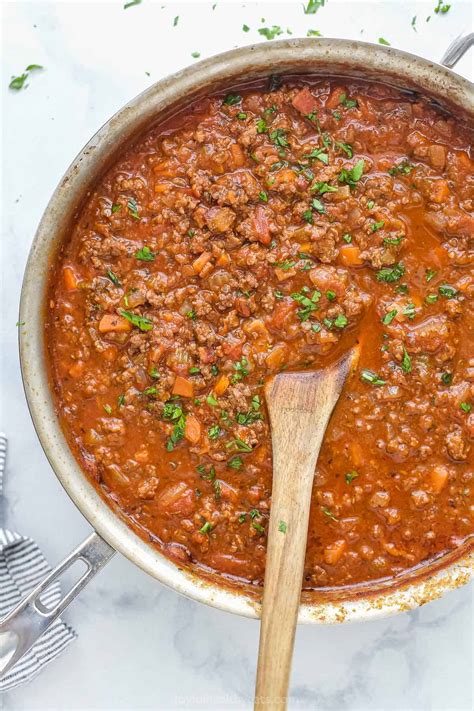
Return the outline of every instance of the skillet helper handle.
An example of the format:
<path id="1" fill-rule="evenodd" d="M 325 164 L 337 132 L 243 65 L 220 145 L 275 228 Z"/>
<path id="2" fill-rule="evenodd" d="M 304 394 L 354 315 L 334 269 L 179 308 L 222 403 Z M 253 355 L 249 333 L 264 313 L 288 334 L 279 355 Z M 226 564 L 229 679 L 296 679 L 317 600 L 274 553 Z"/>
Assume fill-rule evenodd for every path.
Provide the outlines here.
<path id="1" fill-rule="evenodd" d="M 474 43 L 474 32 L 459 35 L 449 46 L 440 61 L 440 63 L 448 68 L 452 69 Z"/>
<path id="2" fill-rule="evenodd" d="M 60 563 L 22 600 L 0 622 L 0 680 L 5 675 L 47 630 L 95 575 L 101 570 L 116 552 L 98 533 L 94 532 L 65 559 Z M 82 561 L 86 566 L 85 570 L 71 588 L 54 607 L 46 607 L 41 601 L 40 597 L 63 573 L 74 565 L 78 561 Z"/>

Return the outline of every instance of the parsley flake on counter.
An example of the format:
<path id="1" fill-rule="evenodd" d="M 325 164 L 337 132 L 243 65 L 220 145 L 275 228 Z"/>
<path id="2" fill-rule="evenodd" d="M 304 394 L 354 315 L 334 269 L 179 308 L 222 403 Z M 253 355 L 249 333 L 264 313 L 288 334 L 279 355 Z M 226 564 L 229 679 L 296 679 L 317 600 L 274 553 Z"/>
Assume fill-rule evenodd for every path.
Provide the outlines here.
<path id="1" fill-rule="evenodd" d="M 309 29 L 308 28 L 306 35 L 308 37 L 321 37 L 322 35 L 322 34 L 319 30 Z"/>
<path id="2" fill-rule="evenodd" d="M 307 5 L 303 7 L 305 15 L 306 14 L 316 14 L 319 9 L 325 5 L 325 0 L 308 0 L 308 1 Z"/>
<path id="3" fill-rule="evenodd" d="M 123 7 L 123 9 L 127 9 L 133 6 L 140 4 L 142 0 L 129 0 L 129 2 L 125 3 Z"/>
<path id="4" fill-rule="evenodd" d="M 191 56 L 196 59 L 200 57 L 201 56 L 200 52 L 196 51 L 195 51 L 191 53 Z"/>
<path id="5" fill-rule="evenodd" d="M 378 39 L 378 43 L 382 45 L 389 46 L 391 46 L 390 42 L 388 41 L 384 38 L 383 37 L 379 37 Z"/>
<path id="6" fill-rule="evenodd" d="M 10 89 L 18 91 L 28 86 L 28 84 L 25 84 L 26 80 L 29 78 L 30 72 L 44 69 L 43 65 L 35 64 L 31 64 L 26 67 L 25 72 L 20 75 L 16 77 L 12 76 L 9 86 Z"/>
<path id="7" fill-rule="evenodd" d="M 263 36 L 268 40 L 271 40 L 280 35 L 284 33 L 280 26 L 273 25 L 271 28 L 267 27 L 261 28 L 258 29 L 258 33 Z"/>
<path id="8" fill-rule="evenodd" d="M 438 5 L 434 8 L 434 12 L 437 14 L 442 13 L 440 14 L 445 14 L 450 10 L 451 6 L 452 5 L 443 2 L 443 0 L 438 0 Z"/>
<path id="9" fill-rule="evenodd" d="M 250 31 L 250 27 L 248 25 L 244 24 L 242 26 L 242 31 L 247 33 L 248 32 Z"/>

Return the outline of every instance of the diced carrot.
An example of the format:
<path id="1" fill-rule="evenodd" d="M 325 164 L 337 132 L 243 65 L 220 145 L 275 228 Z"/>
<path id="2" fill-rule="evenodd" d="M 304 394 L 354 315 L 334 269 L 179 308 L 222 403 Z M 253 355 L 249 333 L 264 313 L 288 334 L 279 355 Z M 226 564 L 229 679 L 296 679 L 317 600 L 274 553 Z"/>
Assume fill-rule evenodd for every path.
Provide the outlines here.
<path id="1" fill-rule="evenodd" d="M 354 441 L 350 443 L 351 458 L 352 462 L 355 467 L 359 467 L 362 463 L 363 459 L 363 451 L 361 446 L 358 442 Z"/>
<path id="2" fill-rule="evenodd" d="M 430 201 L 440 204 L 446 202 L 449 196 L 450 192 L 448 184 L 446 180 L 441 179 L 431 181 L 430 192 Z"/>
<path id="3" fill-rule="evenodd" d="M 230 383 L 229 377 L 227 375 L 223 374 L 224 375 L 221 375 L 214 388 L 214 391 L 217 396 L 220 396 L 224 394 L 228 387 Z"/>
<path id="4" fill-rule="evenodd" d="M 69 368 L 68 372 L 71 377 L 75 378 L 79 378 L 82 374 L 84 370 L 85 365 L 84 361 L 80 360 L 78 360 Z"/>
<path id="5" fill-rule="evenodd" d="M 254 224 L 255 231 L 258 239 L 262 244 L 266 245 L 270 244 L 271 238 L 269 228 L 268 220 L 266 212 L 264 208 L 259 205 L 255 211 Z"/>
<path id="6" fill-rule="evenodd" d="M 216 266 L 221 267 L 225 267 L 229 265 L 230 263 L 230 258 L 228 254 L 224 252 L 218 257 L 218 258 L 216 262 Z"/>
<path id="7" fill-rule="evenodd" d="M 245 163 L 245 156 L 240 145 L 237 143 L 233 143 L 231 146 L 231 151 L 233 162 L 235 167 L 242 167 Z"/>
<path id="8" fill-rule="evenodd" d="M 347 547 L 346 541 L 343 539 L 339 539 L 325 547 L 324 554 L 323 554 L 325 563 L 333 566 L 337 564 L 345 551 Z"/>
<path id="9" fill-rule="evenodd" d="M 166 182 L 163 182 L 155 184 L 155 193 L 159 194 L 164 193 L 169 191 L 171 187 L 171 183 Z"/>
<path id="10" fill-rule="evenodd" d="M 344 266 L 354 266 L 361 265 L 365 262 L 360 257 L 360 251 L 358 247 L 354 245 L 345 245 L 340 248 L 339 253 L 340 260 Z"/>
<path id="11" fill-rule="evenodd" d="M 157 363 L 161 358 L 164 353 L 165 349 L 165 345 L 160 343 L 152 348 L 151 349 L 149 353 L 149 361 L 152 363 Z"/>
<path id="12" fill-rule="evenodd" d="M 193 444 L 197 444 L 201 437 L 202 430 L 201 425 L 198 419 L 193 415 L 188 415 L 185 424 L 184 435 L 187 440 Z"/>
<path id="13" fill-rule="evenodd" d="M 448 481 L 449 476 L 449 472 L 447 468 L 443 465 L 439 465 L 434 467 L 430 473 L 430 480 L 432 491 L 437 494 L 443 489 Z"/>
<path id="14" fill-rule="evenodd" d="M 293 277 L 296 273 L 295 269 L 284 270 L 280 268 L 276 267 L 274 270 L 277 280 L 281 282 Z"/>
<path id="15" fill-rule="evenodd" d="M 206 264 L 211 260 L 212 254 L 208 252 L 202 252 L 193 262 L 193 268 L 196 274 L 200 274 Z"/>
<path id="16" fill-rule="evenodd" d="M 72 268 L 66 265 L 63 270 L 64 285 L 68 291 L 76 290 L 78 287 L 80 282 L 79 282 L 78 278 Z"/>
<path id="17" fill-rule="evenodd" d="M 179 375 L 177 375 L 173 387 L 172 394 L 175 395 L 192 398 L 194 395 L 194 387 L 192 382 L 186 378 Z"/>
<path id="18" fill-rule="evenodd" d="M 305 115 L 309 114 L 316 108 L 317 102 L 315 98 L 311 93 L 308 87 L 305 87 L 297 93 L 293 99 L 292 102 L 293 107 Z"/>
<path id="19" fill-rule="evenodd" d="M 274 347 L 266 357 L 265 361 L 266 365 L 269 369 L 277 369 L 284 363 L 287 352 L 287 346 L 284 344 L 279 344 Z"/>
<path id="20" fill-rule="evenodd" d="M 126 332 L 131 330 L 132 324 L 128 320 L 121 316 L 116 314 L 104 314 L 101 319 L 99 323 L 99 332 L 103 333 L 114 332 Z"/>
<path id="21" fill-rule="evenodd" d="M 347 93 L 345 88 L 339 87 L 335 87 L 330 94 L 326 102 L 326 108 L 334 109 L 340 104 L 341 100 L 341 96 Z"/>

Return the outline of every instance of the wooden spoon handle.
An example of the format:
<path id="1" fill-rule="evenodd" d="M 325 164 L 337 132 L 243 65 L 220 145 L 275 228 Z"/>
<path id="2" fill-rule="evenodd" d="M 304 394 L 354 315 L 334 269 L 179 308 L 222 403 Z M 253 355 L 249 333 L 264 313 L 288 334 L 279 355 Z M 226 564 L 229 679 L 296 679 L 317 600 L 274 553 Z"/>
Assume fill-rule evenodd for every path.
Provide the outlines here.
<path id="1" fill-rule="evenodd" d="M 273 487 L 267 551 L 255 701 L 255 711 L 282 711 L 286 708 L 291 664 L 304 567 L 312 487 L 315 467 L 328 422 L 348 374 L 355 366 L 359 350 L 355 348 L 331 368 L 322 372 L 281 373 L 266 385 L 265 392 L 271 425 L 273 454 Z"/>
<path id="2" fill-rule="evenodd" d="M 284 439 L 275 436 L 273 452 L 273 484 L 264 591 L 256 688 L 255 709 L 259 711 L 264 709 L 274 711 L 286 708 L 287 697 L 297 617 L 301 594 L 312 487 L 316 462 L 324 432 L 320 433 L 319 442 L 312 441 L 312 447 L 308 450 L 306 437 L 311 441 L 314 425 L 308 426 L 309 416 L 306 424 L 302 423 L 295 429 L 288 424 Z"/>

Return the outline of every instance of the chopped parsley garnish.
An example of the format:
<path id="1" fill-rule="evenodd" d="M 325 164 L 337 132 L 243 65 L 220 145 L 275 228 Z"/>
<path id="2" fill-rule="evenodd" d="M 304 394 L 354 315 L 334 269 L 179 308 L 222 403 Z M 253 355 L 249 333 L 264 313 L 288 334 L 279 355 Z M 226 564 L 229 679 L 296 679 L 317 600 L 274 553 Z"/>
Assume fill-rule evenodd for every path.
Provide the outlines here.
<path id="1" fill-rule="evenodd" d="M 206 471 L 206 469 L 204 465 L 197 465 L 196 469 L 200 475 L 201 479 L 212 482 L 214 481 L 216 477 L 216 473 L 215 469 L 213 465 L 210 466 L 209 471 Z"/>
<path id="2" fill-rule="evenodd" d="M 190 375 L 194 375 L 202 373 L 199 367 L 194 366 L 189 368 L 188 372 Z"/>
<path id="3" fill-rule="evenodd" d="M 218 365 L 212 364 L 210 370 L 212 375 L 217 376 L 219 373 L 219 368 L 216 366 Z"/>
<path id="4" fill-rule="evenodd" d="M 397 309 L 393 309 L 393 310 L 388 311 L 382 319 L 382 323 L 385 325 L 389 325 L 393 320 L 397 314 L 398 313 Z"/>
<path id="5" fill-rule="evenodd" d="M 260 134 L 265 133 L 267 130 L 267 125 L 265 120 L 260 118 L 257 122 L 256 127 L 257 133 Z"/>
<path id="6" fill-rule="evenodd" d="M 238 424 L 246 426 L 251 424 L 256 421 L 264 419 L 263 418 L 262 414 L 258 411 L 259 403 L 256 406 L 252 401 L 252 408 L 246 413 L 239 412 L 236 416 L 236 420 Z"/>
<path id="7" fill-rule="evenodd" d="M 376 275 L 377 281 L 391 283 L 398 281 L 405 273 L 405 267 L 401 262 L 396 264 L 391 267 L 384 267 L 379 270 Z"/>
<path id="8" fill-rule="evenodd" d="M 286 133 L 287 133 L 285 129 L 277 128 L 269 134 L 271 140 L 278 146 L 285 148 L 289 147 L 289 144 L 286 138 Z"/>
<path id="9" fill-rule="evenodd" d="M 143 261 L 154 261 L 155 257 L 156 257 L 155 253 L 152 252 L 148 246 L 145 246 L 139 250 L 135 253 L 135 256 L 138 260 Z"/>
<path id="10" fill-rule="evenodd" d="M 221 431 L 219 425 L 212 425 L 208 430 L 208 435 L 211 440 L 216 440 L 219 436 Z"/>
<path id="11" fill-rule="evenodd" d="M 345 474 L 345 480 L 347 484 L 351 484 L 353 480 L 357 478 L 360 475 L 354 470 L 350 471 Z"/>
<path id="12" fill-rule="evenodd" d="M 362 369 L 360 373 L 360 378 L 363 382 L 371 384 L 377 386 L 385 385 L 386 381 L 381 378 L 378 374 L 371 370 L 367 369 Z"/>
<path id="13" fill-rule="evenodd" d="M 343 168 L 340 173 L 338 179 L 340 183 L 345 183 L 351 187 L 355 187 L 356 183 L 360 180 L 364 171 L 365 163 L 363 159 L 360 159 L 352 168 L 348 169 Z"/>
<path id="14" fill-rule="evenodd" d="M 338 186 L 333 186 L 325 182 L 315 182 L 310 188 L 310 192 L 317 192 L 322 195 L 322 194 L 329 193 L 338 192 Z"/>
<path id="15" fill-rule="evenodd" d="M 108 414 L 110 415 L 112 412 L 112 408 L 109 404 L 105 404 L 103 407 L 104 411 Z"/>
<path id="16" fill-rule="evenodd" d="M 127 203 L 127 207 L 130 215 L 135 219 L 140 220 L 140 216 L 138 212 L 138 208 L 136 200 L 133 198 L 129 198 L 128 202 Z"/>
<path id="17" fill-rule="evenodd" d="M 265 531 L 264 527 L 256 521 L 252 521 L 252 523 L 251 524 L 254 529 L 261 534 L 263 534 Z"/>
<path id="18" fill-rule="evenodd" d="M 157 394 L 157 390 L 156 386 L 149 386 L 144 390 L 142 394 L 146 396 L 155 395 Z"/>
<path id="19" fill-rule="evenodd" d="M 347 143 L 335 141 L 334 145 L 343 151 L 349 157 L 347 158 L 352 158 L 353 156 L 353 150 L 351 145 Z"/>
<path id="20" fill-rule="evenodd" d="M 375 204 L 376 203 L 372 200 L 368 200 L 367 203 L 367 208 L 370 210 L 372 210 Z"/>
<path id="21" fill-rule="evenodd" d="M 237 119 L 242 120 L 248 119 L 247 118 L 247 114 L 243 112 L 239 112 L 237 115 Z"/>
<path id="22" fill-rule="evenodd" d="M 242 101 L 242 97 L 241 96 L 237 94 L 233 94 L 229 93 L 223 100 L 223 104 L 226 105 L 232 106 L 237 104 L 241 102 Z"/>
<path id="23" fill-rule="evenodd" d="M 112 203 L 111 210 L 112 214 L 114 214 L 119 211 L 120 211 L 122 206 L 119 204 L 114 203 L 113 205 Z"/>
<path id="24" fill-rule="evenodd" d="M 313 224 L 313 214 L 311 210 L 312 209 L 306 209 L 302 214 L 302 216 L 305 222 L 309 224 Z"/>
<path id="25" fill-rule="evenodd" d="M 186 317 L 192 320 L 196 320 L 197 319 L 197 315 L 194 309 L 187 311 L 185 315 L 187 316 Z"/>
<path id="26" fill-rule="evenodd" d="M 153 322 L 147 318 L 133 313 L 133 312 L 122 310 L 118 312 L 131 323 L 142 331 L 150 331 L 153 327 Z"/>
<path id="27" fill-rule="evenodd" d="M 236 372 L 231 376 L 231 383 L 235 383 L 241 380 L 249 374 L 248 365 L 248 360 L 243 356 L 239 362 L 234 363 L 233 367 Z"/>
<path id="28" fill-rule="evenodd" d="M 120 394 L 117 399 L 117 403 L 118 407 L 123 407 L 125 404 L 125 396 L 124 394 Z"/>
<path id="29" fill-rule="evenodd" d="M 334 521 L 338 521 L 338 518 L 331 512 L 329 508 L 325 507 L 323 507 L 322 510 L 325 515 L 329 518 Z"/>
<path id="30" fill-rule="evenodd" d="M 441 377 L 441 381 L 446 385 L 450 385 L 452 382 L 453 378 L 453 374 L 449 372 L 443 372 L 440 377 Z"/>
<path id="31" fill-rule="evenodd" d="M 184 437 L 184 432 L 186 417 L 180 404 L 175 401 L 169 400 L 164 404 L 163 415 L 163 419 L 173 423 L 173 428 L 170 436 L 166 444 L 166 448 L 168 451 L 172 451 L 177 443 Z"/>
<path id="32" fill-rule="evenodd" d="M 203 526 L 199 529 L 199 533 L 203 534 L 204 535 L 210 533 L 212 530 L 212 525 L 209 521 L 205 522 Z"/>
<path id="33" fill-rule="evenodd" d="M 313 198 L 311 203 L 311 207 L 316 211 L 321 214 L 324 214 L 326 210 L 325 211 L 325 207 L 323 204 L 319 199 L 315 198 Z"/>
<path id="34" fill-rule="evenodd" d="M 329 301 L 334 301 L 336 298 L 336 294 L 335 292 L 331 290 L 327 290 L 326 292 L 326 296 Z"/>
<path id="35" fill-rule="evenodd" d="M 314 290 L 311 296 L 309 296 L 310 290 L 308 287 L 303 287 L 300 292 L 292 293 L 291 298 L 302 306 L 297 311 L 298 318 L 303 322 L 309 319 L 313 312 L 318 309 L 317 305 L 321 296 L 321 292 L 318 290 Z"/>
<path id="36" fill-rule="evenodd" d="M 378 39 L 378 43 L 382 45 L 391 46 L 390 42 L 385 39 L 386 38 L 380 37 Z"/>
<path id="37" fill-rule="evenodd" d="M 287 523 L 280 519 L 278 527 L 279 532 L 281 532 L 285 534 L 287 531 Z"/>
<path id="38" fill-rule="evenodd" d="M 463 412 L 468 413 L 470 412 L 472 408 L 471 404 L 466 402 L 462 402 L 461 404 L 460 402 L 460 408 Z"/>
<path id="39" fill-rule="evenodd" d="M 151 377 L 154 379 L 159 379 L 160 377 L 160 375 L 156 366 L 154 366 L 150 369 L 149 373 L 150 377 Z"/>
<path id="40" fill-rule="evenodd" d="M 425 281 L 428 283 L 436 276 L 437 272 L 436 270 L 430 268 L 425 270 Z"/>
<path id="41" fill-rule="evenodd" d="M 207 404 L 213 407 L 217 406 L 218 402 L 216 398 L 211 394 L 207 396 L 206 400 Z"/>
<path id="42" fill-rule="evenodd" d="M 120 287 L 121 285 L 120 281 L 116 274 L 111 270 L 107 270 L 106 273 L 107 276 L 110 280 L 115 286 Z"/>
<path id="43" fill-rule="evenodd" d="M 347 244 L 350 244 L 352 241 L 352 236 L 348 233 L 347 233 L 343 235 L 342 238 Z"/>
<path id="44" fill-rule="evenodd" d="M 386 237 L 382 240 L 384 244 L 394 245 L 398 245 L 402 242 L 403 236 L 398 236 L 400 237 L 393 237 L 395 238 L 390 237 Z"/>
<path id="45" fill-rule="evenodd" d="M 252 447 L 245 442 L 241 438 L 236 438 L 226 443 L 226 448 L 230 449 L 234 449 L 239 452 L 252 452 Z"/>
<path id="46" fill-rule="evenodd" d="M 403 357 L 401 365 L 402 370 L 406 373 L 410 373 L 412 370 L 412 365 L 410 357 L 404 346 L 403 353 Z"/>
<path id="47" fill-rule="evenodd" d="M 339 105 L 341 105 L 349 109 L 358 107 L 358 103 L 357 100 L 348 99 L 346 94 L 342 93 L 339 97 Z"/>
<path id="48" fill-rule="evenodd" d="M 268 202 L 268 194 L 264 191 L 260 191 L 259 194 L 259 199 L 263 202 Z"/>
<path id="49" fill-rule="evenodd" d="M 233 457 L 228 461 L 227 466 L 236 470 L 239 470 L 243 465 L 243 461 L 241 457 L 237 456 Z"/>
<path id="50" fill-rule="evenodd" d="M 405 161 L 404 161 L 399 164 L 389 169 L 388 172 L 391 176 L 396 176 L 394 175 L 401 174 L 406 175 L 410 174 L 414 166 Z"/>
<path id="51" fill-rule="evenodd" d="M 371 224 L 371 231 L 374 232 L 375 232 L 382 228 L 385 224 L 385 223 L 382 219 L 382 221 L 375 222 Z"/>
<path id="52" fill-rule="evenodd" d="M 416 318 L 415 317 L 416 313 L 416 309 L 415 304 L 411 303 L 409 303 L 402 311 L 403 315 L 405 315 L 410 319 Z"/>
<path id="53" fill-rule="evenodd" d="M 344 314 L 340 314 L 333 320 L 333 325 L 338 328 L 343 328 L 348 324 L 348 320 L 346 316 Z"/>
<path id="54" fill-rule="evenodd" d="M 270 29 L 269 27 L 259 28 L 258 33 L 263 36 L 268 40 L 271 40 L 283 33 L 283 31 L 280 26 L 274 25 Z"/>
<path id="55" fill-rule="evenodd" d="M 310 153 L 302 155 L 304 159 L 312 160 L 317 159 L 325 165 L 328 165 L 329 157 L 324 148 L 315 148 Z"/>
<path id="56" fill-rule="evenodd" d="M 457 289 L 449 285 L 445 284 L 442 284 L 444 285 L 439 286 L 438 290 L 440 295 L 443 297 L 448 299 L 455 298 L 458 293 Z"/>

